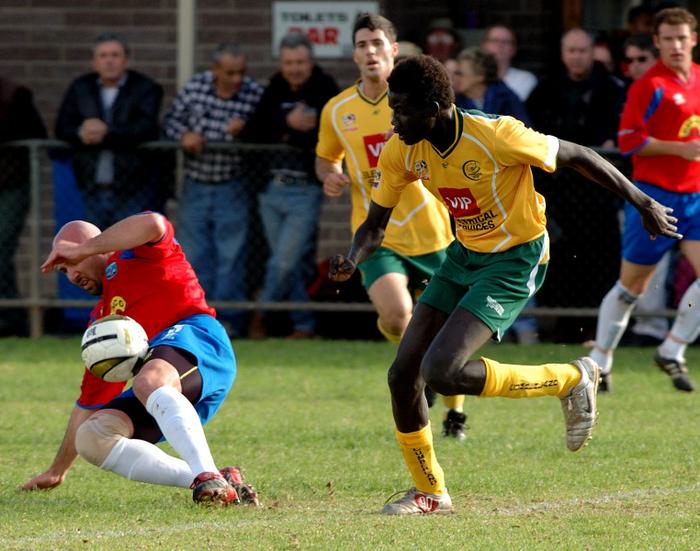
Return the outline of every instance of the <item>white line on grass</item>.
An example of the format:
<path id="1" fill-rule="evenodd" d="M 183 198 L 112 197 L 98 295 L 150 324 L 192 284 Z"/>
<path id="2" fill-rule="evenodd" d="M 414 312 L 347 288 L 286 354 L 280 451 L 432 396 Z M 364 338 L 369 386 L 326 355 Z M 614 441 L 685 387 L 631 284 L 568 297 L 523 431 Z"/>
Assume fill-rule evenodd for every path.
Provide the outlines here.
<path id="1" fill-rule="evenodd" d="M 510 507 L 501 507 L 491 510 L 500 515 L 508 515 L 512 516 L 535 512 L 546 512 L 579 506 L 592 505 L 600 505 L 642 498 L 660 497 L 664 497 L 700 491 L 700 483 L 691 486 L 676 488 L 648 488 L 610 494 L 605 494 L 600 496 L 587 498 L 575 498 L 566 500 L 548 501 Z"/>
<path id="2" fill-rule="evenodd" d="M 208 521 L 194 522 L 164 526 L 134 527 L 127 530 L 111 530 L 103 531 L 91 530 L 68 533 L 64 531 L 58 532 L 53 532 L 38 536 L 19 537 L 11 543 L 15 547 L 22 547 L 27 545 L 53 543 L 81 540 L 92 542 L 109 538 L 121 538 L 142 535 L 146 536 L 169 535 L 187 531 L 211 528 L 220 529 L 225 527 L 220 518 L 215 521 Z M 566 500 L 549 501 L 511 507 L 499 507 L 482 512 L 487 514 L 514 516 L 535 512 L 550 512 L 578 506 L 595 505 L 622 502 L 640 498 L 665 497 L 700 491 L 700 483 L 685 487 L 660 489 L 651 488 L 642 489 L 626 492 L 620 492 L 588 498 L 577 498 Z M 255 525 L 261 522 L 270 523 L 269 519 L 260 516 L 254 520 L 231 519 L 237 528 L 247 525 Z M 306 519 L 300 518 L 296 522 L 306 520 L 318 525 L 320 518 L 310 516 Z"/>

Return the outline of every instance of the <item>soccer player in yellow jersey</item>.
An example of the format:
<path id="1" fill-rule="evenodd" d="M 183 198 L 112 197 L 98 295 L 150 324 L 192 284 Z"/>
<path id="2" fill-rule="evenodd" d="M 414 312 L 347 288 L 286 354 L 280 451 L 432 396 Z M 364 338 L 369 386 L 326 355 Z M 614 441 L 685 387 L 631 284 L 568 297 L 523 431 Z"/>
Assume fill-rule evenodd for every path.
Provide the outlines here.
<path id="1" fill-rule="evenodd" d="M 393 68 L 398 49 L 395 30 L 390 20 L 375 14 L 362 14 L 356 22 L 353 31 L 353 58 L 360 71 L 360 80 L 330 100 L 322 111 L 317 149 L 316 171 L 326 194 L 331 197 L 340 197 L 345 187 L 350 186 L 352 205 L 351 227 L 354 232 L 367 215 L 372 187 L 377 182 L 377 161 L 391 128 L 391 112 L 387 98 L 387 79 Z M 453 239 L 447 210 L 418 181 L 411 181 L 392 213 L 382 247 L 359 266 L 365 288 L 378 313 L 378 328 L 388 340 L 398 343 L 410 319 L 413 309 L 413 293 L 421 291 L 445 257 L 445 249 Z M 446 409 L 442 435 L 463 439 L 466 415 L 463 411 L 464 395 L 444 397 Z M 349 176 L 343 173 L 343 159 L 346 163 Z"/>
<path id="2" fill-rule="evenodd" d="M 554 396 L 560 399 L 565 419 L 567 448 L 576 452 L 587 443 L 597 419 L 596 398 L 600 367 L 587 356 L 568 363 L 529 366 L 503 364 L 474 354 L 491 338 L 502 335 L 543 281 L 548 259 L 544 199 L 534 190 L 531 165 L 551 172 L 561 166 L 571 167 L 629 201 L 639 212 L 647 233 L 679 238 L 671 211 L 633 186 L 619 171 L 589 148 L 535 132 L 511 117 L 488 116 L 476 111 L 457 111 L 449 79 L 441 64 L 428 56 L 413 56 L 398 63 L 388 80 L 395 135 L 387 143 L 378 162 L 382 178 L 373 191 L 368 215 L 355 234 L 349 254 L 333 257 L 329 275 L 336 280 L 345 280 L 380 244 L 394 207 L 409 183 L 420 177 L 424 186 L 447 206 L 456 222 L 456 238 L 447 250 L 447 258 L 421 295 L 388 374 L 398 443 L 416 486 L 401 498 L 384 506 L 384 514 L 428 514 L 453 510 L 442 470 L 435 456 L 423 388 L 425 383 L 446 396 L 461 393 L 486 397 L 498 396 L 512 398 Z"/>

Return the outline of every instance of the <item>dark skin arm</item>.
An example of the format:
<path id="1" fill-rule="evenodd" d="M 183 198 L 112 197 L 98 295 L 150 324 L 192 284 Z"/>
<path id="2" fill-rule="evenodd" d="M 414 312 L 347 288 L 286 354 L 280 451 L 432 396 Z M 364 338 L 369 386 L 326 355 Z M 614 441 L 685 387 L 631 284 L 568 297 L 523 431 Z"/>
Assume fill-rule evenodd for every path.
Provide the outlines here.
<path id="1" fill-rule="evenodd" d="M 681 239 L 682 235 L 678 233 L 676 225 L 677 219 L 671 215 L 672 209 L 662 205 L 641 191 L 610 163 L 591 149 L 565 140 L 560 140 L 557 162 L 558 167 L 568 167 L 573 169 L 629 202 L 639 211 L 644 228 L 650 235 L 652 239 L 659 235 L 677 239 Z"/>
<path id="2" fill-rule="evenodd" d="M 379 248 L 383 240 L 385 231 L 393 209 L 380 206 L 372 201 L 366 219 L 358 228 L 354 236 L 350 250 L 346 255 L 336 255 L 331 259 L 329 267 L 329 278 L 335 281 L 343 282 L 350 278 L 355 271 L 358 264 L 366 259 Z"/>

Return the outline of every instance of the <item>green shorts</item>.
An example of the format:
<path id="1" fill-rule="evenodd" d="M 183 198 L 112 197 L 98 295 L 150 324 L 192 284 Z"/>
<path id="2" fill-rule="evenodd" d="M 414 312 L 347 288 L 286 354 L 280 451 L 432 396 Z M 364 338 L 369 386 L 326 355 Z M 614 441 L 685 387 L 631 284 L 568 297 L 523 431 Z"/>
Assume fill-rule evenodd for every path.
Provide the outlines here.
<path id="1" fill-rule="evenodd" d="M 409 279 L 409 288 L 412 292 L 425 289 L 427 283 L 440 266 L 446 256 L 446 249 L 424 255 L 408 256 L 401 255 L 385 247 L 380 247 L 368 258 L 358 265 L 362 278 L 363 285 L 367 291 L 375 281 L 387 273 L 400 273 L 406 275 Z"/>
<path id="2" fill-rule="evenodd" d="M 494 332 L 494 337 L 498 340 L 516 319 L 530 298 L 541 286 L 545 277 L 547 264 L 539 264 L 545 252 L 546 235 L 534 240 L 499 253 L 479 253 L 468 250 L 456 240 L 447 249 L 447 257 L 421 296 L 419 301 L 449 314 L 458 306 L 470 312 L 483 321 Z"/>

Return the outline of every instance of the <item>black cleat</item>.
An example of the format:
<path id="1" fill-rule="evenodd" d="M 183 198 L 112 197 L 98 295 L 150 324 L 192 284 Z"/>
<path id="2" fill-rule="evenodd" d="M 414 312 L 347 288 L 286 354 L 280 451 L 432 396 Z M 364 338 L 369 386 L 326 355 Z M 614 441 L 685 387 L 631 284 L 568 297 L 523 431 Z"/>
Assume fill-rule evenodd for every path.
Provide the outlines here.
<path id="1" fill-rule="evenodd" d="M 467 415 L 451 408 L 447 413 L 445 420 L 443 422 L 443 426 L 442 437 L 452 437 L 459 441 L 463 441 L 466 436 L 465 432 Z"/>
<path id="2" fill-rule="evenodd" d="M 608 393 L 612 392 L 613 385 L 612 382 L 612 376 L 610 372 L 606 373 L 601 373 L 599 380 L 598 392 Z"/>
<path id="3" fill-rule="evenodd" d="M 693 391 L 695 389 L 695 385 L 688 375 L 688 370 L 685 361 L 678 361 L 674 359 L 665 358 L 661 357 L 657 351 L 654 356 L 654 361 L 658 367 L 669 375 L 675 388 L 682 391 L 689 392 Z"/>

